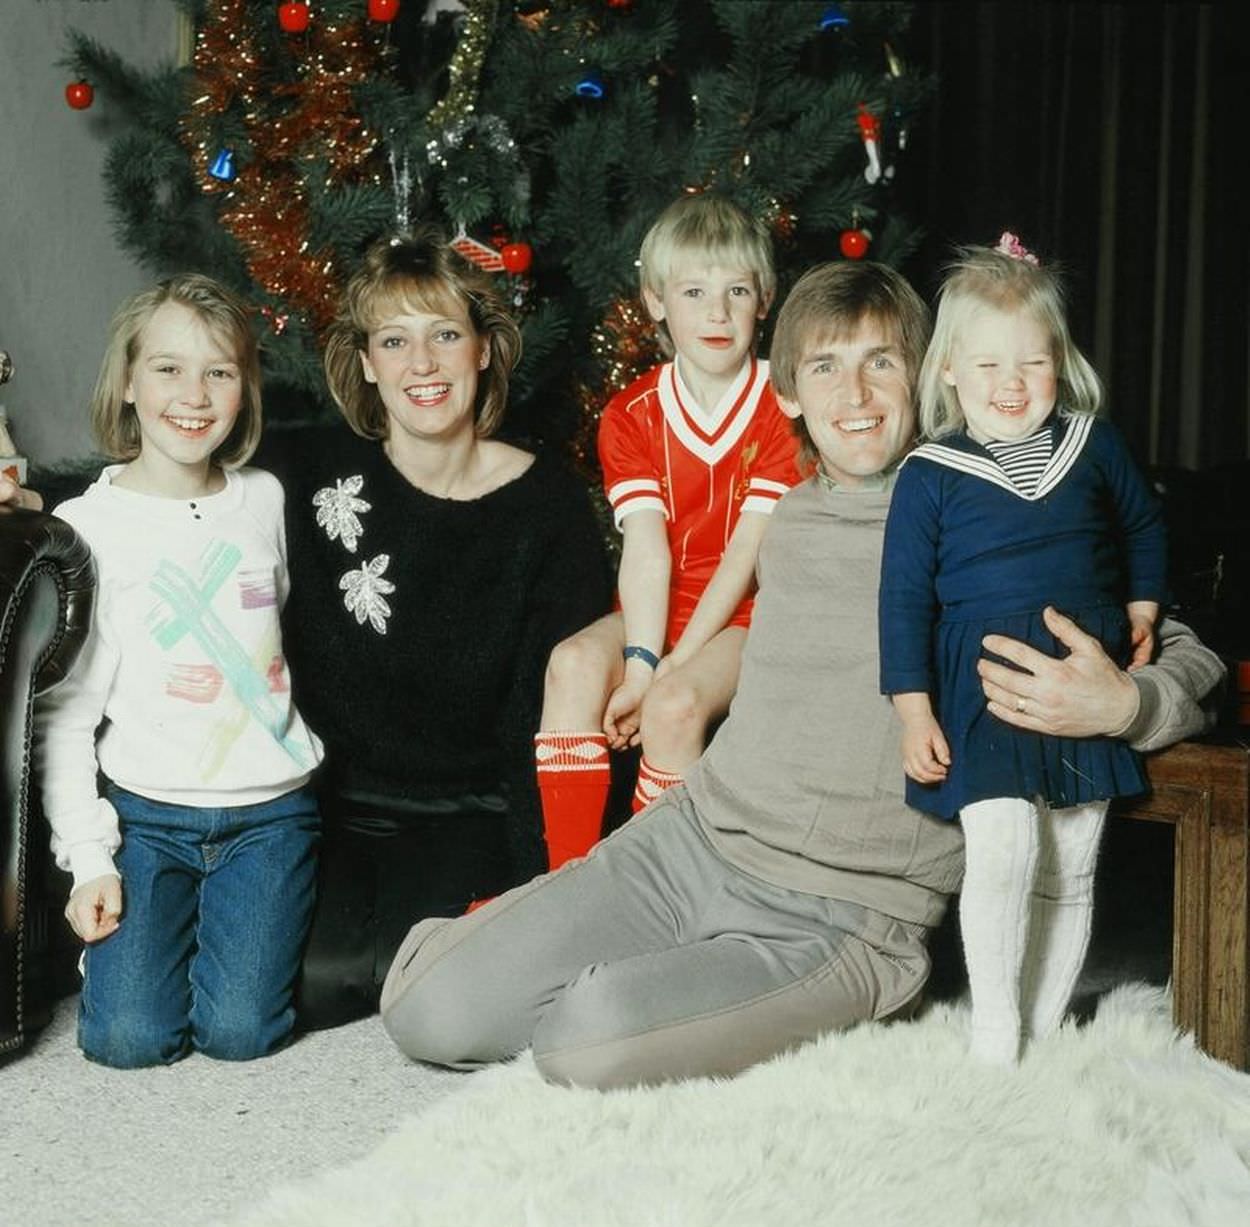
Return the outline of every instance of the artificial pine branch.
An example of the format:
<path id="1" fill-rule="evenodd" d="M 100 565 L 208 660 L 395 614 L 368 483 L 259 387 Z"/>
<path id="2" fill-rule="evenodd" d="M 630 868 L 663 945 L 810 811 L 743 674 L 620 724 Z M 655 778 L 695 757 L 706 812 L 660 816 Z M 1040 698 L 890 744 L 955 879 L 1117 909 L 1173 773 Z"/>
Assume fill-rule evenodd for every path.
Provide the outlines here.
<path id="1" fill-rule="evenodd" d="M 590 0 L 466 0 L 468 12 L 425 21 L 422 4 L 406 4 L 390 28 L 364 21 L 364 0 L 316 0 L 313 35 L 291 38 L 278 29 L 275 0 L 176 0 L 215 41 L 194 67 L 140 73 L 93 40 L 71 33 L 66 63 L 90 79 L 123 125 L 106 162 L 108 204 L 125 247 L 157 273 L 192 267 L 217 274 L 247 294 L 261 318 L 268 416 L 322 417 L 331 410 L 321 375 L 317 321 L 277 287 L 292 278 L 257 279 L 268 252 L 253 233 L 244 246 L 231 230 L 255 216 L 255 197 L 277 182 L 264 207 L 299 205 L 284 216 L 261 219 L 282 250 L 305 251 L 341 286 L 372 239 L 406 222 L 435 221 L 449 234 L 462 224 L 479 240 L 522 240 L 533 247 L 533 268 L 500 286 L 518 304 L 526 350 L 514 383 L 512 422 L 529 436 L 585 440 L 607 389 L 603 382 L 604 336 L 619 338 L 634 362 L 649 362 L 645 318 L 622 325 L 622 305 L 636 299 L 638 245 L 657 213 L 682 190 L 722 191 L 774 226 L 783 288 L 812 260 L 836 257 L 839 231 L 858 223 L 872 230 L 871 257 L 897 263 L 915 248 L 916 230 L 898 214 L 889 184 L 869 185 L 855 110 L 861 101 L 881 117 L 898 176 L 908 171 L 895 134 L 926 105 L 933 83 L 924 72 L 889 68 L 885 44 L 903 48 L 911 4 L 846 2 L 843 28 L 821 32 L 827 0 L 636 0 L 624 8 Z M 349 95 L 332 115 L 317 106 L 331 27 L 360 37 Z M 473 109 L 448 112 L 449 62 L 458 51 L 463 80 L 477 84 Z M 207 175 L 217 152 L 230 149 L 253 197 Z M 470 16 L 493 13 L 477 55 L 465 55 Z M 592 71 L 603 81 L 602 98 L 577 94 Z M 305 138 L 291 116 L 311 115 Z M 616 360 L 612 378 L 623 378 L 628 366 Z"/>

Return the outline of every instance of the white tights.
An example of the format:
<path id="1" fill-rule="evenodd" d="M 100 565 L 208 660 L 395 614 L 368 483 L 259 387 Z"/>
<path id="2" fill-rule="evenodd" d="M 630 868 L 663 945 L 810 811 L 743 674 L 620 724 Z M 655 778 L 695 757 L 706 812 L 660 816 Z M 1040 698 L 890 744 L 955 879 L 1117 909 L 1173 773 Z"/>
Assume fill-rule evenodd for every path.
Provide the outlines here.
<path id="1" fill-rule="evenodd" d="M 1086 956 L 1092 920 L 1095 861 L 1108 804 L 1104 801 L 1053 810 L 1040 799 L 997 798 L 967 805 L 960 813 L 966 844 L 966 866 L 960 901 L 960 921 L 972 999 L 972 1054 L 989 1063 L 1013 1064 L 1018 1058 L 1022 1035 L 1041 1037 L 1055 1030 L 1063 1017 Z"/>

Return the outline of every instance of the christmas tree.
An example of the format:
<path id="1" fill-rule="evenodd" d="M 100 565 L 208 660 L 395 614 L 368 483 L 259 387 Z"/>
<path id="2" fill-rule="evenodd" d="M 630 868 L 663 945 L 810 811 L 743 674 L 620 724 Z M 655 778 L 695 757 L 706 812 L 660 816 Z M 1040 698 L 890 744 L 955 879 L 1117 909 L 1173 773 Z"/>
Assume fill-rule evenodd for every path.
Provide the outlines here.
<path id="1" fill-rule="evenodd" d="M 261 315 L 269 420 L 300 420 L 332 413 L 320 374 L 318 342 L 345 279 L 373 238 L 428 219 L 439 223 L 465 254 L 498 273 L 522 320 L 526 347 L 508 423 L 511 433 L 569 444 L 590 465 L 596 417 L 607 396 L 657 359 L 651 330 L 637 299 L 636 256 L 642 236 L 658 212 L 681 191 L 719 190 L 767 221 L 775 237 L 781 292 L 814 260 L 870 257 L 898 265 L 914 250 L 919 234 L 891 208 L 895 173 L 904 174 L 907 125 L 928 97 L 932 81 L 905 62 L 910 4 L 763 0 L 360 0 L 181 0 L 197 31 L 193 63 L 145 75 L 100 44 L 73 34 L 65 63 L 128 121 L 106 160 L 107 191 L 123 245 L 156 274 L 198 268 L 242 290 Z"/>

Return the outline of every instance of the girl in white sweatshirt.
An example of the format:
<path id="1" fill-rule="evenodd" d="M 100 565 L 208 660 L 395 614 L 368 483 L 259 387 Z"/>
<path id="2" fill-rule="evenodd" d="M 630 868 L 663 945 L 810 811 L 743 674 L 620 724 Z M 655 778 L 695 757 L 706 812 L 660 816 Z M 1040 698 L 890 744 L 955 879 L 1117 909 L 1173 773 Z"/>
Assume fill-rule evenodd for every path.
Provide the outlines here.
<path id="1" fill-rule="evenodd" d="M 85 945 L 78 1042 L 88 1058 L 121 1068 L 171 1062 L 195 1049 L 227 1060 L 267 1054 L 287 1040 L 293 1023 L 292 990 L 312 905 L 319 820 L 309 780 L 322 749 L 293 706 L 278 624 L 287 584 L 281 486 L 269 473 L 243 467 L 260 435 L 259 361 L 245 306 L 212 279 L 194 274 L 177 276 L 132 298 L 117 312 L 93 400 L 92 423 L 103 452 L 116 460 L 83 495 L 56 508 L 92 548 L 99 577 L 90 639 L 72 676 L 44 700 L 40 713 L 43 794 L 57 862 L 74 876 L 66 917 Z"/>

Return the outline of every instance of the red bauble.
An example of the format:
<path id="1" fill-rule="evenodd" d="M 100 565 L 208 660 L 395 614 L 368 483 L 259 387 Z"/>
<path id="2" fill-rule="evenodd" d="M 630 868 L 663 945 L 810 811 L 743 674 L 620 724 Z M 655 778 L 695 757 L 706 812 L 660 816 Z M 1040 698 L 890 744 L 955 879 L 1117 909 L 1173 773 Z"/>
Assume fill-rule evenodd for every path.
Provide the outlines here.
<path id="1" fill-rule="evenodd" d="M 306 0 L 288 0 L 278 6 L 278 19 L 281 29 L 288 33 L 301 33 L 308 28 L 310 21 L 310 8 Z"/>
<path id="2" fill-rule="evenodd" d="M 394 21 L 399 11 L 399 0 L 368 0 L 367 11 L 369 19 L 377 22 L 388 23 Z"/>
<path id="3" fill-rule="evenodd" d="M 522 242 L 508 243 L 499 253 L 506 271 L 513 274 L 522 274 L 528 271 L 532 264 L 533 254 L 531 246 L 527 243 Z"/>
<path id="4" fill-rule="evenodd" d="M 91 107 L 94 97 L 94 90 L 90 83 L 84 80 L 80 80 L 71 83 L 65 87 L 65 98 L 67 103 L 72 109 L 83 110 Z"/>
<path id="5" fill-rule="evenodd" d="M 865 231 L 858 229 L 850 229 L 842 232 L 840 238 L 840 248 L 842 253 L 846 258 L 856 260 L 862 259 L 867 253 L 870 241 L 869 236 Z"/>
<path id="6" fill-rule="evenodd" d="M 634 0 L 606 0 L 608 8 L 619 10 L 626 10 L 632 8 Z"/>

